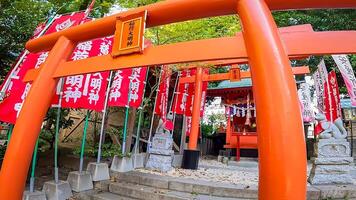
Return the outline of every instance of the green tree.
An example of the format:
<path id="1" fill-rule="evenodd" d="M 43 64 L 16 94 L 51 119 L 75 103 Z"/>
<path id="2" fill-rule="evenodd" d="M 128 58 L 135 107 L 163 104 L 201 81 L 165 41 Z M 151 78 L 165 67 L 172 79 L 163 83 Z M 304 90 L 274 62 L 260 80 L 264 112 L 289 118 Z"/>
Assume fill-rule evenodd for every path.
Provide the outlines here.
<path id="1" fill-rule="evenodd" d="M 0 3 L 0 75 L 0 82 L 5 77 L 11 66 L 19 55 L 24 49 L 24 45 L 29 39 L 32 36 L 33 32 L 39 23 L 46 21 L 47 18 L 55 13 L 60 14 L 72 12 L 86 9 L 91 0 L 77 0 L 73 1 L 61 0 L 50 0 L 46 1 L 40 0 L 16 0 L 12 1 L 8 0 L 1 0 Z M 97 0 L 90 16 L 95 17 L 101 17 L 108 12 L 115 0 Z"/>
<path id="2" fill-rule="evenodd" d="M 356 30 L 356 14 L 355 10 L 349 9 L 340 10 L 334 9 L 328 9 L 326 10 L 314 10 L 292 11 L 282 11 L 274 12 L 273 14 L 277 24 L 280 27 L 296 25 L 303 24 L 311 24 L 315 32 L 316 31 L 322 31 L 345 30 Z M 310 66 L 312 71 L 315 71 L 320 61 L 324 58 L 327 67 L 329 71 L 335 70 L 337 74 L 340 92 L 345 94 L 347 91 L 344 83 L 340 73 L 333 59 L 328 55 L 323 56 L 312 56 L 307 59 L 303 60 L 298 60 L 293 62 L 294 65 L 306 65 Z M 349 55 L 349 59 L 354 70 L 356 70 L 356 55 Z"/>

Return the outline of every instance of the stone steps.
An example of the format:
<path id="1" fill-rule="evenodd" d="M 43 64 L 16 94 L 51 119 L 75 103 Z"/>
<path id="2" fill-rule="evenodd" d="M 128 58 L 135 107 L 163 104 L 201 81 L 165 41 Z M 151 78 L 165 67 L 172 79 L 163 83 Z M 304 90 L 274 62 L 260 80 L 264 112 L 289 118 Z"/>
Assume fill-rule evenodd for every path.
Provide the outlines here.
<path id="1" fill-rule="evenodd" d="M 164 176 L 134 171 L 131 172 L 121 173 L 111 173 L 112 181 L 105 181 L 95 184 L 96 192 L 92 191 L 88 193 L 89 198 L 78 198 L 81 200 L 112 200 L 116 199 L 123 200 L 137 199 L 152 200 L 180 200 L 184 199 L 211 200 L 230 200 L 234 199 L 239 200 L 250 200 L 258 198 L 258 188 L 255 186 L 232 185 L 232 184 L 216 182 L 211 182 L 186 178 Z M 308 185 L 307 200 L 331 199 L 356 199 L 356 185 L 323 185 Z"/>
<path id="2" fill-rule="evenodd" d="M 111 193 L 107 192 L 102 193 L 96 194 L 91 197 L 91 200 L 137 200 L 137 199 L 129 197 L 126 197 Z"/>
<path id="3" fill-rule="evenodd" d="M 191 193 L 175 191 L 147 186 L 131 183 L 123 182 L 119 182 L 111 183 L 109 187 L 109 191 L 117 195 L 130 197 L 131 198 L 143 200 L 189 200 L 193 199 L 198 200 L 234 200 L 232 199 L 238 200 L 239 198 L 216 197 L 215 196 L 205 195 L 195 193 Z M 105 198 L 101 200 L 106 200 Z"/>
<path id="4" fill-rule="evenodd" d="M 172 192 L 180 192 L 184 193 L 191 194 L 203 195 L 211 197 L 231 198 L 250 199 L 257 199 L 258 197 L 257 190 L 257 186 L 251 186 L 249 187 L 240 185 L 235 185 L 220 183 L 197 180 L 183 178 L 174 178 L 170 177 L 144 173 L 136 172 L 129 172 L 125 173 L 113 173 L 112 175 L 116 182 L 121 182 L 144 186 L 155 188 L 163 191 L 168 190 L 172 195 Z"/>

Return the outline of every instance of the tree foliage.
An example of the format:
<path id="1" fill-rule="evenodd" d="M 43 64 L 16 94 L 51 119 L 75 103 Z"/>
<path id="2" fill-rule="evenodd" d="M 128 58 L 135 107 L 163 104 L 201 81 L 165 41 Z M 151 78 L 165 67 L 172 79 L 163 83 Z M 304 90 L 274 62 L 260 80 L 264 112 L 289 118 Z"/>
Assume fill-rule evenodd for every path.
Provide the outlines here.
<path id="1" fill-rule="evenodd" d="M 12 1 L 8 0 L 1 0 L 0 3 L 0 72 L 1 81 L 5 77 L 11 66 L 19 55 L 24 49 L 25 42 L 32 36 L 33 32 L 39 23 L 46 21 L 47 18 L 54 14 L 62 14 L 86 9 L 91 0 L 76 0 L 72 1 L 62 0 L 49 0 L 45 1 L 41 0 L 16 0 Z M 100 17 L 108 12 L 115 0 L 97 0 L 91 15 L 93 17 Z"/>

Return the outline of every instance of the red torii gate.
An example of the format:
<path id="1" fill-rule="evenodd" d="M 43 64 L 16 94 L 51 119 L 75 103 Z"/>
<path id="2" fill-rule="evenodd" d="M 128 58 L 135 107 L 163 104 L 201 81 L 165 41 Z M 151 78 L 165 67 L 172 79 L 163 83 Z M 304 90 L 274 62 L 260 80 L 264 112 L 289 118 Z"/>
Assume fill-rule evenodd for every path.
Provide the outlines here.
<path id="1" fill-rule="evenodd" d="M 311 43 L 324 39 L 341 42 L 355 43 L 355 32 L 327 33 L 297 33 L 291 40 L 295 42 L 295 47 L 291 47 L 289 52 L 284 46 L 272 16 L 270 10 L 318 8 L 351 8 L 356 6 L 356 2 L 352 0 L 254 0 L 212 0 L 208 1 L 196 0 L 170 0 L 135 9 L 91 22 L 59 32 L 44 36 L 27 43 L 26 48 L 32 52 L 51 49 L 47 60 L 41 67 L 28 95 L 14 129 L 12 139 L 8 147 L 0 174 L 0 197 L 4 199 L 21 199 L 30 162 L 35 142 L 39 133 L 42 121 L 47 111 L 59 77 L 64 76 L 123 68 L 149 65 L 225 59 L 248 59 L 251 70 L 257 109 L 262 110 L 258 114 L 258 119 L 260 159 L 259 199 L 306 199 L 306 156 L 302 125 L 299 110 L 295 84 L 287 55 L 294 55 L 295 48 L 301 46 L 305 47 L 307 55 L 315 53 L 310 51 L 317 49 L 322 53 L 322 49 L 330 49 L 322 43 L 317 44 L 324 48 L 319 48 Z M 147 48 L 141 56 L 137 54 L 113 58 L 109 56 L 101 56 L 79 61 L 65 62 L 77 42 L 114 34 L 117 17 L 122 17 L 144 10 L 148 11 L 147 26 L 150 27 L 187 20 L 238 13 L 243 27 L 243 37 L 233 37 L 190 42 Z M 198 68 L 196 78 L 196 89 L 200 85 L 202 78 L 202 68 Z M 193 119 L 199 119 L 199 105 L 194 101 Z M 356 53 L 356 48 L 349 48 L 338 53 Z M 275 110 L 273 104 L 279 104 L 279 110 Z M 181 12 L 188 9 L 192 12 Z M 285 121 L 286 117 L 290 119 Z"/>

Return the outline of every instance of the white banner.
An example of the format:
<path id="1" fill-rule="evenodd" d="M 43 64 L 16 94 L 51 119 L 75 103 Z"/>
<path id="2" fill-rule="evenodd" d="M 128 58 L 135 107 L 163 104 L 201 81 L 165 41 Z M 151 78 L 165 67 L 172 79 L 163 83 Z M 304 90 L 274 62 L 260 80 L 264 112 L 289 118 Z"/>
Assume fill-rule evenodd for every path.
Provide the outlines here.
<path id="1" fill-rule="evenodd" d="M 298 94 L 301 105 L 301 108 L 303 120 L 305 122 L 309 122 L 313 121 L 314 117 L 314 113 L 312 108 L 311 95 L 310 89 L 308 84 L 307 83 L 304 83 L 300 84 L 300 89 L 298 90 Z"/>
<path id="2" fill-rule="evenodd" d="M 321 79 L 323 84 L 328 80 L 328 74 L 324 60 L 323 58 L 320 63 L 318 65 L 318 69 L 320 76 Z"/>
<path id="3" fill-rule="evenodd" d="M 349 59 L 348 61 L 347 55 L 332 55 L 332 56 L 340 71 L 342 75 L 350 97 L 352 106 L 356 106 L 356 79 L 351 65 Z"/>
<path id="4" fill-rule="evenodd" d="M 323 100 L 324 94 L 324 88 L 323 81 L 320 74 L 318 70 L 313 74 L 314 83 L 315 87 L 315 94 L 317 101 L 317 107 L 320 112 L 323 112 L 324 108 L 324 98 Z"/>

